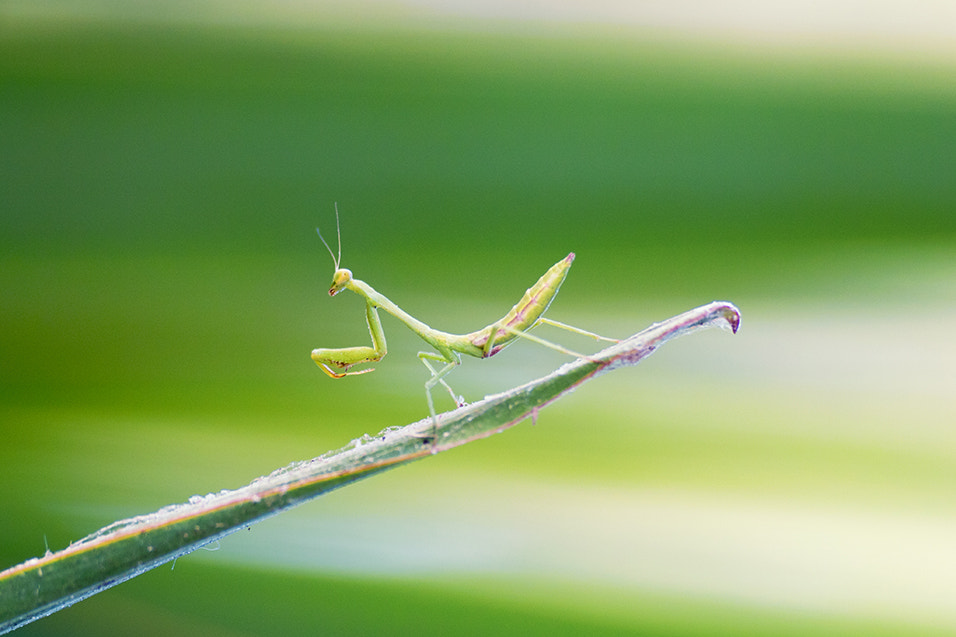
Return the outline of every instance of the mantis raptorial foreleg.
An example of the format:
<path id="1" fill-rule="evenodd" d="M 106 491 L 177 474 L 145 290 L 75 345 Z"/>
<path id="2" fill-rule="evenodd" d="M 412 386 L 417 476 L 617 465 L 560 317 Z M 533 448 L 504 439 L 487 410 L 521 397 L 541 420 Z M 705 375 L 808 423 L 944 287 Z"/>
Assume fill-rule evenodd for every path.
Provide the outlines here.
<path id="1" fill-rule="evenodd" d="M 347 371 L 337 372 L 331 368 L 335 367 L 346 371 L 355 364 L 380 361 L 387 353 L 387 346 L 381 322 L 376 307 L 368 300 L 366 306 L 366 318 L 372 342 L 372 347 L 326 348 L 319 348 L 312 351 L 312 358 L 321 369 L 332 378 L 340 378 L 350 375 L 357 375 L 374 371 L 374 367 L 352 372 Z"/>
<path id="2" fill-rule="evenodd" d="M 381 360 L 387 353 L 385 338 L 377 310 L 381 308 L 402 322 L 433 348 L 435 352 L 421 352 L 417 355 L 431 374 L 425 384 L 426 398 L 433 425 L 432 441 L 436 441 L 438 422 L 431 391 L 439 383 L 445 388 L 460 407 L 462 402 L 444 380 L 444 376 L 460 364 L 461 353 L 481 359 L 493 356 L 517 338 L 524 338 L 570 356 L 588 358 L 564 347 L 532 335 L 527 332 L 542 323 L 600 340 L 618 343 L 617 339 L 607 338 L 542 316 L 557 293 L 575 257 L 574 252 L 557 262 L 530 288 L 513 308 L 500 320 L 470 334 L 458 335 L 435 330 L 410 315 L 365 282 L 354 278 L 351 271 L 340 267 L 341 255 L 341 242 L 339 233 L 339 248 L 337 256 L 319 232 L 320 238 L 332 256 L 335 270 L 329 293 L 333 297 L 346 288 L 366 299 L 366 317 L 373 346 L 330 349 L 322 348 L 313 350 L 312 359 L 331 377 L 336 378 L 369 372 L 373 369 L 348 371 L 353 365 Z M 433 362 L 444 365 L 437 370 Z M 338 231 L 338 213 L 336 208 L 337 229 Z"/>

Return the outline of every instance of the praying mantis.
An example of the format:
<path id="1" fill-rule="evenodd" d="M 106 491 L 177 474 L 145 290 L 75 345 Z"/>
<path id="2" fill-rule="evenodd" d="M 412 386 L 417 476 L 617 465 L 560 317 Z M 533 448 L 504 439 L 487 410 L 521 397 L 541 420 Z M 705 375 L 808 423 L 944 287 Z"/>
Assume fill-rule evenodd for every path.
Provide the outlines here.
<path id="1" fill-rule="evenodd" d="M 371 346 L 314 349 L 310 356 L 326 374 L 335 379 L 372 372 L 374 368 L 348 371 L 354 365 L 380 361 L 387 353 L 386 341 L 378 310 L 382 309 L 403 323 L 435 350 L 418 352 L 418 357 L 431 374 L 425 384 L 426 399 L 433 426 L 433 432 L 437 431 L 438 422 L 431 391 L 438 384 L 445 388 L 459 407 L 464 404 L 443 378 L 461 363 L 461 354 L 479 358 L 488 358 L 498 353 L 517 338 L 524 338 L 577 358 L 584 356 L 528 333 L 535 326 L 546 324 L 599 340 L 616 342 L 620 340 L 605 337 L 542 316 L 559 290 L 575 257 L 573 252 L 549 268 L 503 318 L 469 334 L 457 335 L 434 329 L 412 316 L 367 283 L 354 277 L 351 271 L 341 267 L 341 230 L 336 206 L 336 222 L 339 254 L 334 253 L 317 227 L 318 236 L 333 258 L 334 273 L 329 293 L 332 297 L 347 289 L 366 299 L 366 319 L 372 342 Z"/>

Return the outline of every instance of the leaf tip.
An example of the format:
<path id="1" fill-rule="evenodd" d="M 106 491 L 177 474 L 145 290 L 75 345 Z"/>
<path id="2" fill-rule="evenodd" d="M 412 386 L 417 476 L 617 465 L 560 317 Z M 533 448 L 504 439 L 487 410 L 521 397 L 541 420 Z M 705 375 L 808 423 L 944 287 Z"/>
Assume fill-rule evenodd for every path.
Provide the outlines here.
<path id="1" fill-rule="evenodd" d="M 739 328 L 741 319 L 740 312 L 736 306 L 728 302 L 715 302 L 719 306 L 716 313 L 718 317 L 723 319 L 734 334 L 736 334 Z"/>

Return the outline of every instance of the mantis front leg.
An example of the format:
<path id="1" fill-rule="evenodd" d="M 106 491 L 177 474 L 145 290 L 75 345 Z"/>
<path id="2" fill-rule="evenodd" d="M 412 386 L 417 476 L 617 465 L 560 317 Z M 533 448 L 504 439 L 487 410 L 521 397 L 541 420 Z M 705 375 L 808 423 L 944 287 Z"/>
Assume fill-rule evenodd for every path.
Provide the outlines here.
<path id="1" fill-rule="evenodd" d="M 323 371 L 333 378 L 340 378 L 350 375 L 355 375 L 374 371 L 373 367 L 354 372 L 347 371 L 352 365 L 369 362 L 376 362 L 382 359 L 387 353 L 387 347 L 384 333 L 378 313 L 377 308 L 370 300 L 366 302 L 366 317 L 373 347 L 328 348 L 319 348 L 312 351 L 311 357 Z M 332 367 L 346 371 L 336 372 Z"/>

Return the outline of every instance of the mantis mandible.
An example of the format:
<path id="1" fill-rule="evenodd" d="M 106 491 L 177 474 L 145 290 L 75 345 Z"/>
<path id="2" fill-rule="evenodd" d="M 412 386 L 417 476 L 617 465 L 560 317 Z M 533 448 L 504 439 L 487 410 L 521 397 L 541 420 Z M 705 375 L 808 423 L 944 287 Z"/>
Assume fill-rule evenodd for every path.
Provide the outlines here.
<path id="1" fill-rule="evenodd" d="M 503 318 L 470 334 L 458 335 L 434 329 L 410 315 L 389 299 L 365 282 L 355 278 L 350 270 L 341 267 L 341 230 L 336 206 L 338 249 L 337 256 L 317 228 L 319 237 L 332 257 L 335 269 L 329 295 L 333 297 L 343 290 L 349 290 L 366 299 L 366 318 L 372 342 L 371 346 L 313 349 L 311 356 L 318 366 L 333 379 L 371 372 L 375 368 L 367 368 L 357 371 L 347 371 L 354 365 L 379 361 L 387 354 L 387 345 L 378 310 L 383 309 L 403 323 L 436 351 L 419 351 L 418 357 L 431 374 L 425 383 L 426 399 L 433 425 L 433 431 L 437 431 L 438 422 L 431 391 L 439 383 L 450 393 L 457 406 L 464 405 L 444 379 L 449 372 L 461 363 L 461 353 L 481 359 L 493 356 L 519 337 L 527 339 L 568 355 L 578 357 L 582 355 L 528 333 L 534 327 L 545 324 L 604 341 L 619 342 L 542 316 L 559 290 L 575 257 L 573 252 L 552 266 L 524 295 Z M 433 363 L 442 365 L 438 369 Z"/>

